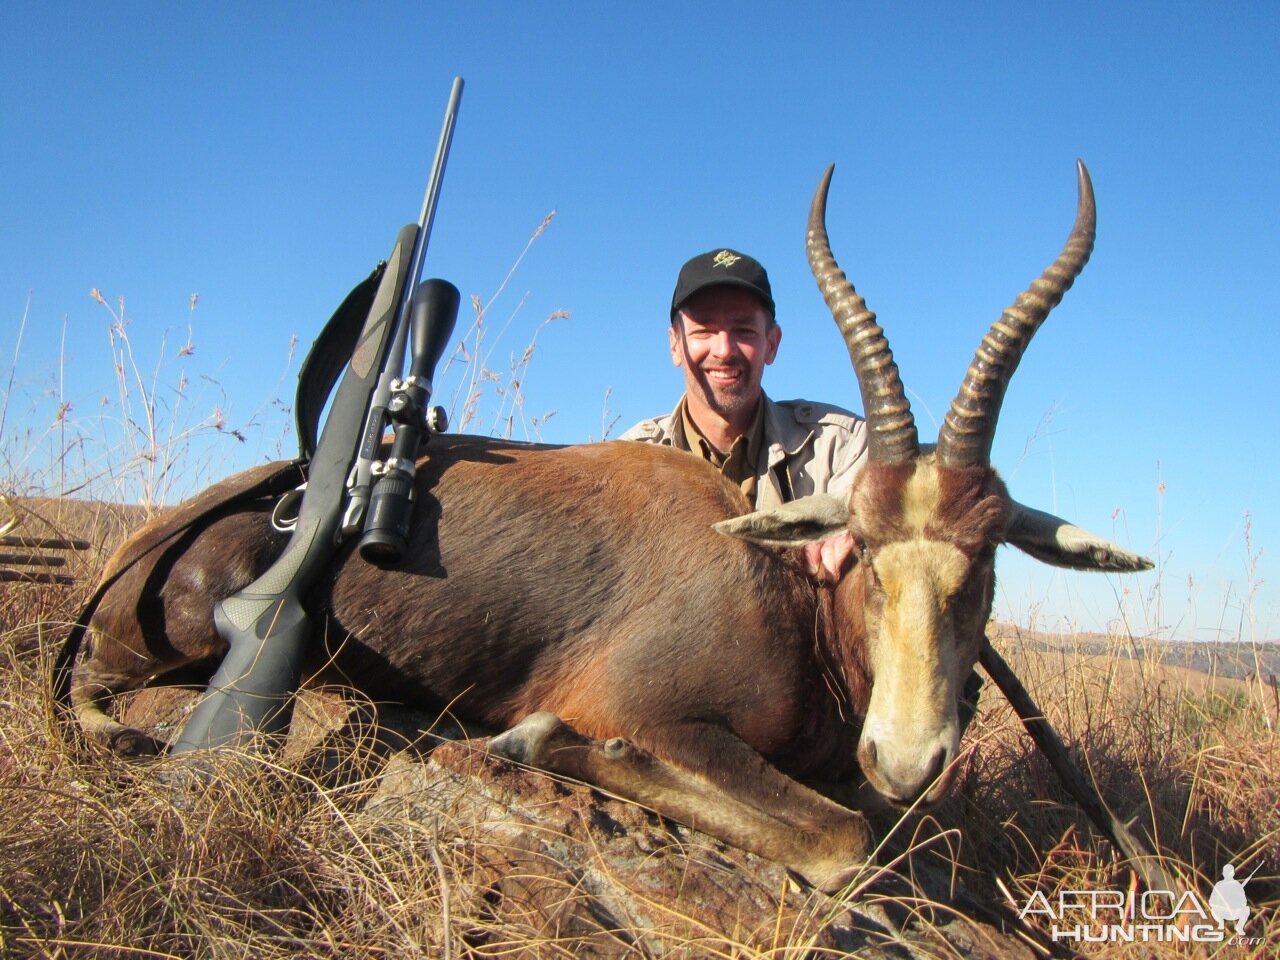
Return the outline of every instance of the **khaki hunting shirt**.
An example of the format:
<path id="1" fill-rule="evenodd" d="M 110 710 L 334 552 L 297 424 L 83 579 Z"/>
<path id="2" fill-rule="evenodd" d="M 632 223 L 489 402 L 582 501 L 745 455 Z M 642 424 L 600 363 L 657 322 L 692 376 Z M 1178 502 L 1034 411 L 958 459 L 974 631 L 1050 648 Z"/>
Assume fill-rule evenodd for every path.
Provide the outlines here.
<path id="1" fill-rule="evenodd" d="M 867 460 L 867 440 L 865 422 L 859 417 L 838 407 L 803 400 L 773 401 L 765 396 L 758 414 L 759 427 L 751 428 L 728 453 L 728 463 L 735 455 L 751 455 L 755 458 L 754 507 L 762 510 L 813 493 L 840 493 L 848 491 L 856 474 Z M 620 439 L 659 443 L 699 453 L 719 467 L 724 459 L 685 441 L 684 397 L 670 415 L 640 422 L 621 435 Z M 730 476 L 750 494 L 750 481 L 743 483 L 738 476 Z M 738 449 L 744 441 L 747 454 Z M 706 446 L 697 436 L 699 447 Z M 755 430 L 762 431 L 757 439 Z"/>

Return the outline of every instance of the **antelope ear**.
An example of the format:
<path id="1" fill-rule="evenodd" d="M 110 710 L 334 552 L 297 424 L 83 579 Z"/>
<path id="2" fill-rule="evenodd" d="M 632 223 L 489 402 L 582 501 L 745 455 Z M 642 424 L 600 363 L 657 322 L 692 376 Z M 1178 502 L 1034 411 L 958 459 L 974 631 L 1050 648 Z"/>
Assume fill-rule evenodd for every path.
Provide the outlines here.
<path id="1" fill-rule="evenodd" d="M 1026 506 L 1013 501 L 1013 512 L 1004 540 L 1033 557 L 1053 566 L 1101 572 L 1134 572 L 1152 569 L 1153 563 L 1149 559 L 1133 553 L 1050 514 Z"/>
<path id="2" fill-rule="evenodd" d="M 819 542 L 848 531 L 849 512 L 847 499 L 826 494 L 814 494 L 784 504 L 778 507 L 718 522 L 712 525 L 717 532 L 756 544 L 770 546 L 797 547 Z"/>

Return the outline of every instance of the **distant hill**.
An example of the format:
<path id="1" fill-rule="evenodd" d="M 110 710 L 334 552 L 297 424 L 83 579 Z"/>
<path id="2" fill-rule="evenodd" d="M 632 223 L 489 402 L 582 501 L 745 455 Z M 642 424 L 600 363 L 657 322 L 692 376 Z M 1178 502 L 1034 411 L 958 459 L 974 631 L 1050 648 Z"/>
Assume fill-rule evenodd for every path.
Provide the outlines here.
<path id="1" fill-rule="evenodd" d="M 1265 682 L 1275 686 L 1280 675 L 1280 642 L 1271 641 L 1255 644 L 1240 642 L 1190 642 L 1137 639 L 1130 640 L 1094 634 L 1060 635 L 1025 630 L 1013 625 L 992 623 L 988 634 L 994 639 L 1017 644 L 1032 652 L 1068 652 L 1083 656 L 1106 656 L 1124 659 L 1147 660 L 1224 678 L 1246 680 L 1259 673 Z"/>

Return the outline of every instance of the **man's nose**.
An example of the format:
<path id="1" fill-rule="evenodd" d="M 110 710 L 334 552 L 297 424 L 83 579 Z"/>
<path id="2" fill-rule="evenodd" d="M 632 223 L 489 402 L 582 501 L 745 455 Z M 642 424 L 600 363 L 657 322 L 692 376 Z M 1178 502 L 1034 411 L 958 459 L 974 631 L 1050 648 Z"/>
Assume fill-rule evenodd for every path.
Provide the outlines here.
<path id="1" fill-rule="evenodd" d="M 735 356 L 738 352 L 737 342 L 729 332 L 721 332 L 713 337 L 711 344 L 711 352 L 714 357 L 719 358 L 727 358 Z"/>

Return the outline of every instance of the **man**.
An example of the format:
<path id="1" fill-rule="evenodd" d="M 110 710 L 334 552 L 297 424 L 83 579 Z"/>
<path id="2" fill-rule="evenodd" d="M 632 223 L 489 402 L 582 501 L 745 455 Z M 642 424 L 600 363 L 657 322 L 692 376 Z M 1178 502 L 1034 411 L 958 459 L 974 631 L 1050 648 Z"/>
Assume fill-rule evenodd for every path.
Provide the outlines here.
<path id="1" fill-rule="evenodd" d="M 672 362 L 684 372 L 685 391 L 672 414 L 636 423 L 620 439 L 661 443 L 702 456 L 742 489 L 756 509 L 766 509 L 811 493 L 846 494 L 867 456 L 866 424 L 857 416 L 838 407 L 802 400 L 775 402 L 764 394 L 761 383 L 764 368 L 775 360 L 782 335 L 766 270 L 753 258 L 726 247 L 690 258 L 679 273 L 671 304 L 669 345 Z M 834 579 L 846 561 L 851 545 L 847 537 L 828 542 L 806 554 L 814 573 Z"/>

